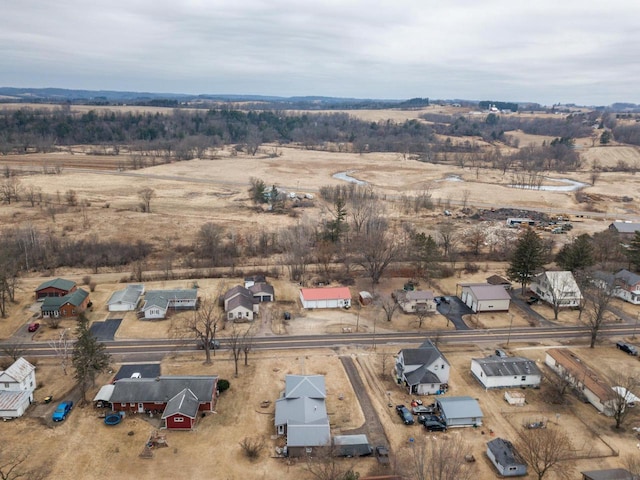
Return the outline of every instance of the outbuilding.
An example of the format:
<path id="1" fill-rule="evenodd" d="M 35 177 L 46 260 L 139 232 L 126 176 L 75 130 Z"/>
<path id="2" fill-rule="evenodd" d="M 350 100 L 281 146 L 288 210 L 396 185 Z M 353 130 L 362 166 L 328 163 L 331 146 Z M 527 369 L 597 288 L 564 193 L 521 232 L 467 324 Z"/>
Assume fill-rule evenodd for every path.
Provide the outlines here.
<path id="1" fill-rule="evenodd" d="M 471 360 L 471 371 L 473 375 L 486 389 L 493 388 L 516 387 L 528 387 L 539 388 L 542 377 L 542 373 L 534 361 L 523 357 L 500 357 L 492 355 L 484 358 L 475 358 Z"/>
<path id="2" fill-rule="evenodd" d="M 307 309 L 322 308 L 349 308 L 351 305 L 351 293 L 348 287 L 329 287 L 325 288 L 300 288 L 300 298 L 303 308 Z"/>
<path id="3" fill-rule="evenodd" d="M 508 441 L 501 438 L 497 438 L 488 442 L 486 454 L 497 470 L 500 475 L 506 477 L 519 476 L 523 476 L 527 474 L 527 465 L 510 441 Z"/>
<path id="4" fill-rule="evenodd" d="M 460 297 L 463 303 L 464 303 L 475 312 L 502 311 L 509 311 L 511 297 L 506 289 L 501 285 L 493 285 L 486 283 L 464 283 L 460 285 L 462 289 Z"/>
<path id="5" fill-rule="evenodd" d="M 133 311 L 136 309 L 145 290 L 144 285 L 140 284 L 133 284 L 127 286 L 124 290 L 120 290 L 113 293 L 107 302 L 108 310 L 111 311 Z"/>
<path id="6" fill-rule="evenodd" d="M 467 396 L 462 396 L 458 397 L 448 397 L 438 398 L 436 402 L 441 413 L 441 416 L 448 428 L 454 427 L 481 426 L 483 415 L 477 400 Z"/>
<path id="7" fill-rule="evenodd" d="M 504 397 L 508 404 L 514 406 L 524 406 L 526 402 L 526 397 L 524 393 L 520 391 L 509 390 L 504 393 Z"/>
<path id="8" fill-rule="evenodd" d="M 336 456 L 354 457 L 367 456 L 373 454 L 373 449 L 369 442 L 368 437 L 364 434 L 358 434 L 354 435 L 338 435 L 333 437 L 333 444 Z"/>

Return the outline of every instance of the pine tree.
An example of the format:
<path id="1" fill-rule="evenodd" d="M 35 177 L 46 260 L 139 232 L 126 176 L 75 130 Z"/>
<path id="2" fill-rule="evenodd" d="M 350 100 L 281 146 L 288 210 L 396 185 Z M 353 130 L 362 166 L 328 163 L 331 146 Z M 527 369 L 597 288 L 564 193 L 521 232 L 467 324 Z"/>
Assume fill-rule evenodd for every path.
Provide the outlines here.
<path id="1" fill-rule="evenodd" d="M 75 371 L 75 377 L 81 390 L 82 396 L 82 401 L 86 402 L 86 391 L 94 384 L 96 376 L 109 368 L 110 356 L 107 352 L 105 345 L 97 340 L 89 330 L 88 319 L 81 313 L 78 318 L 77 335 L 77 340 L 73 348 L 72 361 Z"/>
<path id="2" fill-rule="evenodd" d="M 556 262 L 562 269 L 573 272 L 584 269 L 591 266 L 595 263 L 591 238 L 588 234 L 582 234 L 575 239 L 572 243 L 564 245 L 556 257 Z"/>
<path id="3" fill-rule="evenodd" d="M 531 278 L 544 263 L 544 247 L 541 239 L 534 230 L 527 228 L 520 236 L 516 243 L 515 250 L 511 259 L 510 266 L 507 271 L 507 275 L 511 280 L 519 282 L 522 287 L 522 294 L 524 294 L 526 287 L 530 282 Z"/>
<path id="4" fill-rule="evenodd" d="M 636 231 L 635 235 L 628 245 L 627 250 L 627 255 L 630 265 L 632 265 L 635 270 L 640 270 L 640 231 Z"/>

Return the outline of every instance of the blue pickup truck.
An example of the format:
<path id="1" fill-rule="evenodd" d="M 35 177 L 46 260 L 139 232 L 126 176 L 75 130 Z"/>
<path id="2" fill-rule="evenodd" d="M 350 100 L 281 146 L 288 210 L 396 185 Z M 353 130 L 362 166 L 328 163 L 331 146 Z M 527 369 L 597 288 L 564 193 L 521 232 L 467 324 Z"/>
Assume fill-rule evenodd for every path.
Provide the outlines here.
<path id="1" fill-rule="evenodd" d="M 52 420 L 55 422 L 63 421 L 66 417 L 73 407 L 73 401 L 64 401 L 59 404 L 55 410 L 52 415 Z"/>

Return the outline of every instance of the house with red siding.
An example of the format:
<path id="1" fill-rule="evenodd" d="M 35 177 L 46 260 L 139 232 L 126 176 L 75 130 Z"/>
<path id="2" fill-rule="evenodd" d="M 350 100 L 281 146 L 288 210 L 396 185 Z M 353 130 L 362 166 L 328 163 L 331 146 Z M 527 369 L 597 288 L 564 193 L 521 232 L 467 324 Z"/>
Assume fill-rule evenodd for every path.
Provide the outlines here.
<path id="1" fill-rule="evenodd" d="M 185 429 L 192 429 L 197 419 L 198 413 L 213 412 L 217 401 L 217 388 L 218 376 L 160 376 L 156 378 L 124 378 L 116 381 L 108 399 L 103 399 L 111 404 L 114 411 L 124 411 L 130 413 L 142 413 L 162 415 L 166 428 Z"/>
<path id="2" fill-rule="evenodd" d="M 70 280 L 59 278 L 50 280 L 43 283 L 38 286 L 35 291 L 36 300 L 38 300 L 49 297 L 63 297 L 73 292 L 77 289 L 76 283 Z"/>
<path id="3" fill-rule="evenodd" d="M 41 307 L 41 313 L 43 318 L 50 317 L 56 317 L 67 318 L 76 316 L 88 308 L 90 301 L 88 292 L 82 289 L 75 289 L 70 293 L 61 297 L 50 296 L 44 298 Z"/>

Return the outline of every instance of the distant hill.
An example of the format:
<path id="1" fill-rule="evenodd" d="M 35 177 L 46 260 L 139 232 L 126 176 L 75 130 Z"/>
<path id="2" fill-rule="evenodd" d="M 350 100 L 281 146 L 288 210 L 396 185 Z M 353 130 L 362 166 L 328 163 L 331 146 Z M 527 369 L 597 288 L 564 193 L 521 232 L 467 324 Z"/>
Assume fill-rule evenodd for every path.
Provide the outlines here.
<path id="1" fill-rule="evenodd" d="M 221 94 L 203 94 L 195 95 L 176 93 L 160 93 L 102 90 L 82 90 L 55 88 L 26 88 L 0 87 L 0 97 L 4 97 L 0 102 L 53 103 L 65 103 L 99 105 L 116 105 L 124 103 L 136 105 L 177 106 L 195 106 L 199 104 L 216 103 L 237 103 L 260 104 L 260 108 L 265 108 L 265 104 L 274 109 L 355 109 L 374 108 L 378 109 L 402 106 L 403 100 L 381 99 L 366 99 L 314 96 L 302 96 L 286 97 L 259 95 Z"/>

